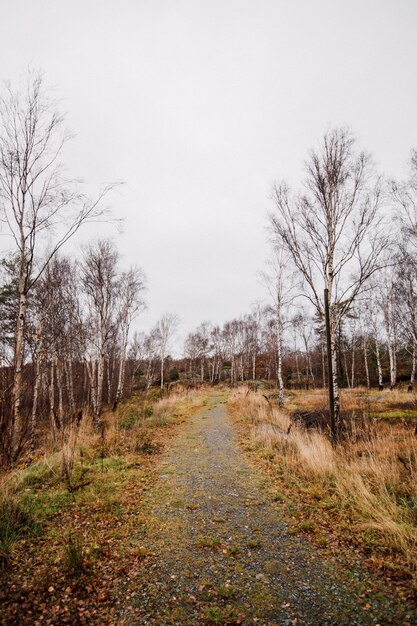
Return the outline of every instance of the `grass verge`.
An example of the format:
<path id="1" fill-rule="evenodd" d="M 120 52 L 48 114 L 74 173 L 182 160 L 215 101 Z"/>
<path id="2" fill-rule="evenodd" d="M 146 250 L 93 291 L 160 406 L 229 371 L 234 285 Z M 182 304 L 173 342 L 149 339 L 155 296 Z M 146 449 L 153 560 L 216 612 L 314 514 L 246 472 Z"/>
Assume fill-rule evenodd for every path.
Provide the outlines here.
<path id="1" fill-rule="evenodd" d="M 104 415 L 105 428 L 98 435 L 87 418 L 82 424 L 71 460 L 71 477 L 70 486 L 63 466 L 65 451 L 44 457 L 27 467 L 2 476 L 0 484 L 0 603 L 2 607 L 0 623 L 85 623 L 112 623 L 125 599 L 118 594 L 121 582 L 134 573 L 136 563 L 152 557 L 142 544 L 151 520 L 141 508 L 142 496 L 151 486 L 157 475 L 158 458 L 179 425 L 207 402 L 207 393 L 203 391 L 178 393 L 162 399 L 136 396 L 121 405 L 116 412 Z M 68 468 L 68 455 L 65 462 Z"/>
<path id="2" fill-rule="evenodd" d="M 417 439 L 414 434 L 414 429 L 405 423 L 388 424 L 380 421 L 365 428 L 352 428 L 350 437 L 339 447 L 333 449 L 325 434 L 293 424 L 288 410 L 281 410 L 273 406 L 261 395 L 242 388 L 234 392 L 229 401 L 229 410 L 238 423 L 241 442 L 252 457 L 272 478 L 271 499 L 284 511 L 294 532 L 306 533 L 319 545 L 330 552 L 352 544 L 365 562 L 400 587 L 400 593 L 412 597 L 417 587 Z M 290 410 L 316 410 L 323 399 L 318 392 L 310 405 L 306 400 L 306 394 L 294 394 L 291 400 Z M 342 401 L 344 407 L 358 406 L 358 399 L 350 397 L 347 393 Z M 396 403 L 406 402 L 403 397 L 396 393 Z M 366 399 L 361 397 L 360 402 L 365 403 Z M 394 399 L 390 396 L 390 407 Z"/>

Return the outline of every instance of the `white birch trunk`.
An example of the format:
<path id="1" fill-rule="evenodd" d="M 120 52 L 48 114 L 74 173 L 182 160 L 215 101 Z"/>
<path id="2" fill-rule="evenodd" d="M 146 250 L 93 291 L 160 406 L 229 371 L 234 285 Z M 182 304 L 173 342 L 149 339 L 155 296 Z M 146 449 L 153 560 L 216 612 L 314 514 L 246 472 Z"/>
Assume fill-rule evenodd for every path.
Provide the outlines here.
<path id="1" fill-rule="evenodd" d="M 103 353 L 100 353 L 97 364 L 97 380 L 96 399 L 94 417 L 94 422 L 97 427 L 100 419 L 102 405 L 103 385 L 104 381 L 105 357 Z"/>
<path id="2" fill-rule="evenodd" d="M 36 437 L 37 415 L 37 407 L 40 387 L 41 385 L 41 359 L 38 353 L 36 361 L 36 366 L 34 387 L 32 407 L 31 420 L 30 445 L 30 455 L 33 456 L 35 451 Z"/>
<path id="3" fill-rule="evenodd" d="M 50 417 L 51 428 L 52 432 L 53 440 L 53 449 L 56 450 L 57 446 L 57 427 L 55 415 L 55 362 L 53 358 L 50 367 L 49 390 Z"/>
<path id="4" fill-rule="evenodd" d="M 25 325 L 26 319 L 27 299 L 24 290 L 24 280 L 22 275 L 19 280 L 19 289 L 20 293 L 19 300 L 19 307 L 16 330 L 14 358 L 13 387 L 12 390 L 12 413 L 11 436 L 11 453 L 16 456 L 20 447 L 23 435 L 23 419 L 21 413 L 22 381 L 22 374 L 24 354 Z"/>
<path id="5" fill-rule="evenodd" d="M 394 343 L 390 339 L 388 342 L 388 348 L 390 368 L 390 389 L 392 390 L 395 388 L 396 384 L 397 365 L 396 362 L 396 351 Z"/>
<path id="6" fill-rule="evenodd" d="M 376 336 L 375 338 L 375 352 L 377 364 L 378 378 L 378 382 L 379 390 L 383 390 L 383 375 L 381 363 L 379 344 L 378 338 Z"/>
<path id="7" fill-rule="evenodd" d="M 56 374 L 56 379 L 58 394 L 58 415 L 60 427 L 61 431 L 63 427 L 64 418 L 63 395 L 63 377 L 62 364 L 56 356 L 55 368 Z"/>
<path id="8" fill-rule="evenodd" d="M 337 340 L 334 332 L 332 332 L 331 337 L 331 351 L 333 374 L 333 382 L 334 398 L 335 418 L 336 430 L 339 430 L 340 426 L 340 391 L 338 382 L 338 378 L 337 371 L 338 373 L 337 352 Z"/>
<path id="9" fill-rule="evenodd" d="M 284 406 L 284 385 L 282 373 L 282 326 L 280 314 L 280 310 L 277 313 L 277 369 L 278 397 L 279 399 L 279 406 Z"/>

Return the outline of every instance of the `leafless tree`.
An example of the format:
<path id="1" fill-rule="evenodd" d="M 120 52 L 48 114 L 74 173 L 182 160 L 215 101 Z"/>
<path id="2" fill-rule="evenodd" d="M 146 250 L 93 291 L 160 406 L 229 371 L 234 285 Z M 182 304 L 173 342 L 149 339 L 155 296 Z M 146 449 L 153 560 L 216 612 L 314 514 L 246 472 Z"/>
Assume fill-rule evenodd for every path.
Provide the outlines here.
<path id="1" fill-rule="evenodd" d="M 400 220 L 406 240 L 414 249 L 414 257 L 417 246 L 417 150 L 412 150 L 409 165 L 409 174 L 406 180 L 401 182 L 395 181 L 391 181 L 391 188 L 393 200 L 400 209 Z"/>
<path id="2" fill-rule="evenodd" d="M 304 347 L 305 361 L 305 367 L 306 387 L 308 388 L 311 382 L 314 387 L 315 381 L 311 358 L 311 347 L 313 342 L 314 330 L 313 321 L 306 311 L 299 306 L 299 312 L 292 318 L 291 323 L 295 331 L 299 336 Z M 299 383 L 300 381 L 300 376 L 298 366 L 298 355 L 296 350 L 295 359 L 296 359 L 297 377 Z M 297 344 L 295 341 L 295 347 Z"/>
<path id="3" fill-rule="evenodd" d="M 109 353 L 109 348 L 112 337 L 116 308 L 117 284 L 119 255 L 111 240 L 100 240 L 85 247 L 82 269 L 82 285 L 86 295 L 89 313 L 90 333 L 90 338 L 93 348 L 91 360 L 87 358 L 87 365 L 89 373 L 93 404 L 94 420 L 97 427 L 99 423 L 102 406 L 105 363 Z"/>
<path id="4" fill-rule="evenodd" d="M 330 305 L 330 328 L 335 398 L 335 421 L 337 426 L 340 421 L 340 398 L 337 371 L 337 333 L 341 320 L 357 297 L 365 288 L 368 280 L 382 265 L 381 257 L 388 244 L 381 217 L 381 181 L 374 177 L 369 154 L 355 152 L 355 140 L 348 130 L 336 128 L 326 133 L 319 150 L 313 150 L 306 165 L 305 192 L 297 196 L 293 196 L 285 182 L 275 186 L 273 192 L 275 211 L 271 216 L 271 225 L 278 245 L 284 246 L 303 278 L 307 289 L 306 294 L 314 306 L 320 318 L 324 319 L 324 289 L 328 289 Z"/>
<path id="5" fill-rule="evenodd" d="M 163 390 L 164 384 L 164 369 L 169 343 L 177 329 L 179 324 L 179 317 L 173 313 L 165 313 L 158 322 L 155 328 L 158 343 L 160 363 L 161 366 L 160 371 L 161 379 L 160 384 L 161 390 Z"/>
<path id="6" fill-rule="evenodd" d="M 398 338 L 398 325 L 397 308 L 395 288 L 395 269 L 391 266 L 384 269 L 378 291 L 378 302 L 383 315 L 389 359 L 390 369 L 390 389 L 393 390 L 395 388 L 397 380 L 397 360 Z"/>
<path id="7" fill-rule="evenodd" d="M 85 222 L 96 219 L 103 214 L 100 202 L 109 189 L 104 189 L 95 201 L 90 202 L 79 192 L 79 185 L 65 177 L 60 160 L 64 146 L 70 137 L 64 128 L 64 117 L 57 112 L 55 103 L 48 97 L 40 74 L 29 75 L 24 90 L 13 90 L 10 85 L 6 85 L 0 98 L 0 195 L 2 218 L 14 242 L 18 260 L 17 274 L 18 308 L 14 347 L 12 401 L 12 408 L 9 427 L 13 455 L 17 456 L 25 429 L 21 409 L 22 383 L 28 295 L 57 251 L 64 245 Z M 40 257 L 41 243 L 47 234 L 49 239 L 49 253 Z"/>
<path id="8" fill-rule="evenodd" d="M 125 272 L 120 276 L 118 291 L 119 301 L 118 324 L 121 333 L 119 363 L 119 372 L 117 388 L 114 407 L 116 407 L 122 396 L 124 384 L 126 363 L 126 355 L 128 340 L 129 329 L 134 316 L 146 306 L 143 297 L 145 286 L 145 279 L 142 270 L 134 267 Z"/>
<path id="9" fill-rule="evenodd" d="M 288 311 L 296 295 L 294 281 L 295 279 L 290 256 L 284 247 L 278 245 L 274 247 L 271 258 L 267 262 L 268 270 L 261 273 L 262 281 L 266 287 L 271 299 L 274 319 L 276 326 L 276 347 L 277 369 L 277 382 L 280 406 L 284 405 L 284 383 L 282 371 L 283 350 L 284 332 L 286 327 L 290 323 Z"/>

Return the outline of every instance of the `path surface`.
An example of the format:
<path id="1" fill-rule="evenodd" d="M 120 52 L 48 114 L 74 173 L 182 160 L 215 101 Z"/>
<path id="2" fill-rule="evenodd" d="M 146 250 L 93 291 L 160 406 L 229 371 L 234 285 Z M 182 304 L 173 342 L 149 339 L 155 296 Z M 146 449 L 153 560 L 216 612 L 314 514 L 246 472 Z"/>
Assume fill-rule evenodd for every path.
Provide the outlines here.
<path id="1" fill-rule="evenodd" d="M 376 624 L 376 619 L 362 609 L 329 565 L 324 564 L 319 551 L 302 539 L 289 534 L 279 512 L 279 507 L 272 502 L 261 476 L 248 463 L 239 448 L 222 397 L 211 397 L 209 405 L 184 425 L 158 468 L 158 477 L 145 502 L 148 518 L 135 540 L 153 556 L 144 563 L 140 578 L 126 579 L 126 605 L 118 617 L 118 624 L 203 624 L 210 623 L 233 624 L 307 624 L 324 626 L 328 624 Z"/>

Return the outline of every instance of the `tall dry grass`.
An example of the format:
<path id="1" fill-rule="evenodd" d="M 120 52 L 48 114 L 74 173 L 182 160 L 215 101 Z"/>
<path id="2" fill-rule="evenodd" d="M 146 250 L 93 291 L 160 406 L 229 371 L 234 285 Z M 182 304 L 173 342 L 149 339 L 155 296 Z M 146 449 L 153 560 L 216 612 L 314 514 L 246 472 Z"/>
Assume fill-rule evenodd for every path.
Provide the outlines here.
<path id="1" fill-rule="evenodd" d="M 405 390 L 400 388 L 392 390 L 386 389 L 382 391 L 374 390 L 369 390 L 365 387 L 356 387 L 352 389 L 345 389 L 341 390 L 341 410 L 344 414 L 382 416 L 389 411 L 415 412 L 417 417 L 417 393 L 409 393 Z M 326 390 L 318 389 L 292 392 L 289 399 L 289 408 L 293 410 L 304 411 L 309 412 L 327 410 L 328 406 L 328 398 Z"/>
<path id="2" fill-rule="evenodd" d="M 360 427 L 352 428 L 351 435 L 343 444 L 333 448 L 325 434 L 312 430 L 307 430 L 291 422 L 289 413 L 269 404 L 261 395 L 239 388 L 232 395 L 229 402 L 230 410 L 244 423 L 250 444 L 274 466 L 283 481 L 294 486 L 296 482 L 301 489 L 306 487 L 324 500 L 332 500 L 337 516 L 359 533 L 371 529 L 377 536 L 378 544 L 394 556 L 401 558 L 417 582 L 417 440 L 412 429 L 400 424 L 379 424 L 363 432 Z M 316 410 L 324 399 L 322 393 L 315 393 L 313 407 L 306 402 L 306 394 L 301 395 L 301 400 L 295 408 L 303 410 Z M 358 401 L 351 398 L 351 406 L 358 408 Z M 293 397 L 291 409 L 298 399 Z"/>

